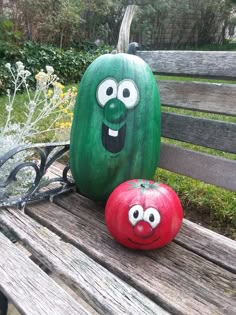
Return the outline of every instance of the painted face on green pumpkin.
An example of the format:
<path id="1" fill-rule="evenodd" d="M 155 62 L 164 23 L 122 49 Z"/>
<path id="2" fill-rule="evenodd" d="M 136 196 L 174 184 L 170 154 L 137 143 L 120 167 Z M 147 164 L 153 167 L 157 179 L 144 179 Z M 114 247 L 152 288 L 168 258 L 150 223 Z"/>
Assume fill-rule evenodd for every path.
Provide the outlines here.
<path id="1" fill-rule="evenodd" d="M 137 106 L 139 101 L 139 91 L 134 81 L 130 79 L 124 79 L 118 83 L 114 78 L 108 77 L 102 81 L 99 85 L 97 89 L 96 96 L 98 103 L 103 109 L 102 138 L 102 144 L 106 150 L 112 153 L 116 153 L 120 152 L 123 148 L 125 143 L 126 131 L 126 120 L 127 112 L 131 109 Z"/>
<path id="2" fill-rule="evenodd" d="M 79 86 L 79 91 L 75 106 L 70 145 L 70 165 L 73 177 L 81 193 L 94 200 L 106 200 L 114 188 L 126 180 L 134 178 L 151 178 L 155 171 L 159 157 L 160 147 L 160 99 L 155 79 L 149 66 L 139 57 L 126 54 L 120 54 L 114 55 L 110 54 L 98 57 L 87 69 Z"/>

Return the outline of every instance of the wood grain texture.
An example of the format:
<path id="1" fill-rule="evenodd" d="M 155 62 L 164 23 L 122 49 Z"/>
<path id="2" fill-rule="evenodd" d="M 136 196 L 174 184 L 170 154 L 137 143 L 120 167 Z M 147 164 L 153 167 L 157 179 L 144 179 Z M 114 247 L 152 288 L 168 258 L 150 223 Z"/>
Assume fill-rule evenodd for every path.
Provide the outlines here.
<path id="1" fill-rule="evenodd" d="M 50 315 L 86 314 L 90 314 L 52 280 L 36 265 L 17 248 L 0 232 L 0 248 L 1 252 L 0 265 L 0 289 L 14 304 L 23 315 Z"/>
<path id="2" fill-rule="evenodd" d="M 177 243 L 186 248 L 230 271 L 236 273 L 236 241 L 234 241 L 188 220 L 184 219 L 182 227 L 175 240 Z M 67 197 L 70 201 L 69 203 L 76 204 L 76 207 L 71 207 L 70 211 L 76 215 L 80 215 L 83 214 L 82 210 L 78 212 L 77 208 L 84 209 L 86 218 L 92 220 L 94 216 L 93 212 L 96 211 L 96 219 L 99 223 L 100 228 L 102 228 L 104 221 L 104 208 L 91 200 L 78 194 L 74 194 L 69 196 L 62 196 L 54 201 L 63 207 L 66 207 Z M 54 170 L 55 174 L 58 174 L 63 167 L 62 163 L 56 163 Z M 104 225 L 104 231 L 106 231 L 106 227 Z"/>
<path id="3" fill-rule="evenodd" d="M 236 241 L 234 241 L 210 230 L 200 226 L 184 218 L 182 227 L 176 238 L 177 243 L 191 251 L 215 263 L 232 272 L 236 273 Z M 69 209 L 68 204 L 72 205 L 69 211 L 79 217 L 84 219 L 89 220 L 95 224 L 99 222 L 99 228 L 106 232 L 107 230 L 104 221 L 104 207 L 83 196 L 76 194 L 69 195 L 61 196 L 55 199 L 56 204 L 64 208 Z M 95 213 L 97 218 L 94 219 Z"/>
<path id="4" fill-rule="evenodd" d="M 162 136 L 165 137 L 194 144 L 219 150 L 231 153 L 236 153 L 236 123 L 230 123 L 201 118 L 194 117 L 172 113 L 168 113 L 162 112 Z"/>
<path id="5" fill-rule="evenodd" d="M 68 196 L 62 196 L 56 199 L 57 203 L 63 204 L 64 207 L 73 211 L 77 215 L 69 215 L 68 211 L 52 204 L 46 206 L 41 203 L 27 208 L 27 213 L 55 231 L 68 241 L 84 251 L 108 269 L 118 275 L 124 280 L 135 287 L 170 312 L 176 314 L 232 314 L 232 310 L 236 309 L 236 301 L 232 299 L 235 291 L 235 275 L 174 243 L 172 243 L 161 250 L 157 250 L 154 259 L 152 253 L 137 251 L 131 251 L 117 244 L 111 237 L 107 231 L 102 217 L 103 213 L 93 205 L 88 206 L 89 201 L 84 198 L 82 202 L 78 201 L 79 197 L 75 193 Z M 84 203 L 85 207 L 80 206 Z"/>
<path id="6" fill-rule="evenodd" d="M 160 160 L 158 166 L 161 168 L 183 175 L 188 176 L 192 178 L 200 180 L 206 183 L 213 184 L 220 187 L 225 188 L 229 190 L 236 191 L 236 161 L 232 160 L 225 159 L 211 155 L 203 153 L 193 151 L 178 147 L 178 146 L 162 143 Z"/>
<path id="7" fill-rule="evenodd" d="M 77 289 L 84 300 L 88 302 L 93 308 L 101 314 L 127 314 L 131 315 L 140 312 L 140 314 L 167 315 L 168 313 L 136 290 L 122 281 L 86 255 L 82 252 L 70 244 L 63 241 L 56 235 L 27 216 L 20 212 L 9 209 L 1 213 L 0 218 L 1 222 L 14 231 L 30 249 L 34 256 L 46 266 L 55 274 L 61 278 L 74 289 Z"/>
<path id="8" fill-rule="evenodd" d="M 175 242 L 188 249 L 215 263 L 232 272 L 236 274 L 236 242 L 215 232 L 184 219 L 181 231 L 176 237 Z"/>
<path id="9" fill-rule="evenodd" d="M 221 84 L 211 83 L 189 82 L 165 81 L 158 80 L 157 83 L 160 91 L 161 101 L 162 104 L 173 107 L 178 107 L 187 109 L 191 110 L 207 112 L 228 115 L 236 116 L 236 107 L 235 103 L 236 97 L 236 84 Z"/>
<path id="10" fill-rule="evenodd" d="M 137 51 L 137 55 L 146 61 L 149 65 L 154 73 L 165 74 L 173 74 L 197 76 L 215 77 L 228 79 L 232 78 L 236 78 L 236 52 L 216 51 Z"/>

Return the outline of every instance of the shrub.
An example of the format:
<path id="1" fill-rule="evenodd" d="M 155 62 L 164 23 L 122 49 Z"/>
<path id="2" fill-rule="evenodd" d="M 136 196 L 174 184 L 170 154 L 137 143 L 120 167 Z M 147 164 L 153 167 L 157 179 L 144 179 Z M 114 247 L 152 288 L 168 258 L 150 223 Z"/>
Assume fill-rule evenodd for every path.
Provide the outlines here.
<path id="1" fill-rule="evenodd" d="M 4 65 L 7 63 L 14 63 L 20 60 L 32 74 L 36 74 L 42 69 L 43 69 L 49 64 L 54 68 L 59 77 L 62 84 L 78 83 L 89 64 L 97 57 L 102 54 L 107 53 L 112 49 L 109 47 L 105 47 L 84 51 L 78 51 L 75 49 L 64 50 L 51 46 L 40 44 L 36 44 L 31 42 L 22 43 L 18 48 L 15 48 L 13 52 L 8 46 L 2 47 L 0 52 L 1 56 L 0 67 L 0 94 L 6 94 L 7 89 L 13 90 L 14 89 L 9 72 L 7 72 Z M 29 78 L 28 83 L 31 88 L 35 87 L 35 78 L 33 76 Z"/>

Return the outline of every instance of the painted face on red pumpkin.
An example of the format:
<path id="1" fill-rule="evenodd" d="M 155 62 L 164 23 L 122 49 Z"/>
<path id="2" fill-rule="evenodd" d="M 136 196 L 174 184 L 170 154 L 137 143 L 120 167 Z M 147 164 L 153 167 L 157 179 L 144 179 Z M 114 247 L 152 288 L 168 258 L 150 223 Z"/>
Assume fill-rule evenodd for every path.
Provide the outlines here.
<path id="1" fill-rule="evenodd" d="M 158 184 L 151 181 L 141 180 L 132 180 L 119 185 L 110 196 L 107 203 L 105 214 L 107 226 L 112 236 L 120 243 L 127 247 L 135 249 L 153 249 L 161 247 L 167 244 L 175 237 L 181 226 L 183 215 L 182 207 L 176 193 L 168 186 L 164 184 Z"/>
<path id="2" fill-rule="evenodd" d="M 159 240 L 160 236 L 158 232 L 157 227 L 161 221 L 161 217 L 159 212 L 156 208 L 150 207 L 144 210 L 142 205 L 137 204 L 131 207 L 128 212 L 128 220 L 130 224 L 130 228 L 132 229 L 133 233 L 130 230 L 130 235 L 127 240 L 134 244 L 143 245 L 148 245 L 153 243 Z"/>

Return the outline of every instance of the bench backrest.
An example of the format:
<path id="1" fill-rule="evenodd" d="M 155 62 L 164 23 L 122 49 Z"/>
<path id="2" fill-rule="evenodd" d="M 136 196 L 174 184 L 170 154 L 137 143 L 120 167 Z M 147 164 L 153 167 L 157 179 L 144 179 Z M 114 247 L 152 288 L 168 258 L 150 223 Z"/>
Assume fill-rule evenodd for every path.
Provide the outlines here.
<path id="1" fill-rule="evenodd" d="M 161 156 L 159 167 L 209 183 L 221 187 L 231 190 L 236 191 L 236 162 L 234 154 L 236 153 L 236 119 L 232 119 L 232 116 L 236 116 L 236 84 L 195 82 L 164 80 L 158 80 L 158 84 L 161 97 L 161 102 L 163 106 L 162 117 L 162 137 L 172 139 L 199 146 L 197 150 L 187 149 L 180 145 L 173 144 L 162 142 Z M 148 63 L 155 74 L 186 76 L 231 80 L 236 81 L 236 52 L 172 51 L 137 51 L 137 55 L 143 59 Z M 220 150 L 223 157 L 218 156 L 211 152 L 204 153 L 200 152 L 202 147 Z M 196 112 L 204 112 L 214 114 L 209 118 L 202 118 L 201 115 L 195 115 Z M 195 112 L 184 111 L 174 113 L 166 107 L 174 107 L 180 109 L 190 110 Z M 229 123 L 227 119 L 217 118 L 215 114 L 220 114 L 231 118 Z M 232 153 L 231 157 L 224 158 L 224 152 Z"/>

